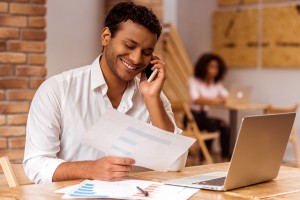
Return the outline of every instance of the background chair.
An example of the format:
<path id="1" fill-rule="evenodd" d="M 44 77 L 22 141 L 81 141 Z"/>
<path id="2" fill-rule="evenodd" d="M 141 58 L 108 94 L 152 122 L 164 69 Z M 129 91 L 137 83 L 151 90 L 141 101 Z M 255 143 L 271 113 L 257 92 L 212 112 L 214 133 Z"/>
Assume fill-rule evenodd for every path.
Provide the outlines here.
<path id="1" fill-rule="evenodd" d="M 193 155 L 193 159 L 187 159 L 187 166 L 191 160 L 192 160 L 191 165 L 195 165 L 199 164 L 199 148 L 203 153 L 205 160 L 209 163 L 213 163 L 213 160 L 204 141 L 218 138 L 218 132 L 210 133 L 204 132 L 199 130 L 197 125 L 187 103 L 186 103 L 189 99 L 189 94 L 187 84 L 188 78 L 192 76 L 194 67 L 191 61 L 180 37 L 173 24 L 169 23 L 164 24 L 164 39 L 163 46 L 164 52 L 165 62 L 167 66 L 173 66 L 168 69 L 168 76 L 172 78 L 166 80 L 163 91 L 171 102 L 173 111 L 174 111 L 176 123 L 182 129 L 181 122 L 185 114 L 188 118 L 187 128 L 184 130 L 183 135 L 189 136 L 197 139 L 197 143 L 192 145 L 192 146 L 189 150 L 189 158 Z"/>
<path id="2" fill-rule="evenodd" d="M 32 184 L 32 181 L 29 180 L 25 174 L 22 164 L 12 164 L 7 156 L 5 156 L 0 158 L 0 163 L 5 177 L 9 187 L 15 187 L 21 185 Z"/>
<path id="3" fill-rule="evenodd" d="M 298 104 L 295 104 L 289 107 L 278 107 L 271 105 L 268 106 L 265 110 L 265 114 L 270 114 L 283 113 L 292 112 L 296 112 L 298 107 Z M 289 142 L 291 142 L 293 146 L 294 154 L 296 162 L 297 167 L 300 167 L 300 160 L 299 147 L 297 139 L 297 135 L 295 126 L 293 126 L 289 140 Z"/>
<path id="4" fill-rule="evenodd" d="M 207 140 L 217 139 L 219 137 L 219 133 L 217 132 L 212 132 L 200 131 L 197 124 L 191 111 L 188 103 L 184 101 L 183 106 L 183 108 L 187 118 L 187 125 L 185 130 L 183 131 L 183 135 L 191 137 L 197 139 L 198 147 L 194 144 L 189 150 L 191 154 L 196 156 L 197 157 L 198 157 L 199 149 L 201 150 L 207 163 L 209 164 L 214 163 L 214 162 L 205 142 Z M 200 163 L 195 163 L 198 164 Z"/>

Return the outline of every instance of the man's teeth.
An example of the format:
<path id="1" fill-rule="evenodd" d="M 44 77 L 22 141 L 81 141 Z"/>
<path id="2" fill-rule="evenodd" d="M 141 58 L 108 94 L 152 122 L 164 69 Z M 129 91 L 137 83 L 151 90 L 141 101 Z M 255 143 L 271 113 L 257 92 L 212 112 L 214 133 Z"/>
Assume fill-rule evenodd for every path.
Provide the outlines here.
<path id="1" fill-rule="evenodd" d="M 126 63 L 127 62 L 122 61 L 125 66 L 130 69 L 136 69 L 136 67 L 133 67 Z"/>

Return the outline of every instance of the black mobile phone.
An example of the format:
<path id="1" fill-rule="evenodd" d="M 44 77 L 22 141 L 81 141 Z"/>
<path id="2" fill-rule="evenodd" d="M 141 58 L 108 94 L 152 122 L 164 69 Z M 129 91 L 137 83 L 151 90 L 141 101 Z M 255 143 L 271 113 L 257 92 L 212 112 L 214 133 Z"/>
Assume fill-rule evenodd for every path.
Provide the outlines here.
<path id="1" fill-rule="evenodd" d="M 147 77 L 147 79 L 150 77 L 153 71 L 153 70 L 150 69 L 153 67 L 153 64 L 149 64 L 145 69 L 145 73 Z"/>

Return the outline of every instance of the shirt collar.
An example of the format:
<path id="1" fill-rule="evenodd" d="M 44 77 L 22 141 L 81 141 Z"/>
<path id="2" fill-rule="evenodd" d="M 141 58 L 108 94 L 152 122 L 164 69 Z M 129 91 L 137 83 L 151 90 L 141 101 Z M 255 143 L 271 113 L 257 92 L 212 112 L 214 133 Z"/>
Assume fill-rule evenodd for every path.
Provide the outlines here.
<path id="1" fill-rule="evenodd" d="M 101 55 L 99 55 L 91 65 L 91 89 L 93 90 L 101 86 L 102 85 L 106 85 L 106 84 L 100 65 L 100 61 Z"/>

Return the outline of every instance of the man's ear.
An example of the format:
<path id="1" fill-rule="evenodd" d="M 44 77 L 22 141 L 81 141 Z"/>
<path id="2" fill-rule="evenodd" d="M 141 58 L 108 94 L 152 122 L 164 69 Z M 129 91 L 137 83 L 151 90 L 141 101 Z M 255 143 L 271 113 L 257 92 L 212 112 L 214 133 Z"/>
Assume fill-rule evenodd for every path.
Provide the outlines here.
<path id="1" fill-rule="evenodd" d="M 108 27 L 106 27 L 102 30 L 101 39 L 102 46 L 106 46 L 109 42 L 111 38 L 111 33 Z"/>

